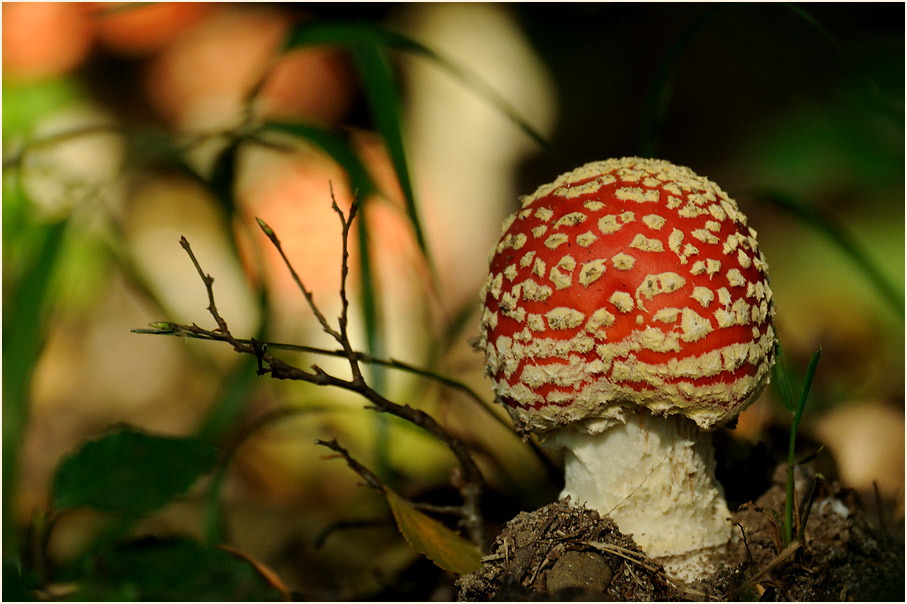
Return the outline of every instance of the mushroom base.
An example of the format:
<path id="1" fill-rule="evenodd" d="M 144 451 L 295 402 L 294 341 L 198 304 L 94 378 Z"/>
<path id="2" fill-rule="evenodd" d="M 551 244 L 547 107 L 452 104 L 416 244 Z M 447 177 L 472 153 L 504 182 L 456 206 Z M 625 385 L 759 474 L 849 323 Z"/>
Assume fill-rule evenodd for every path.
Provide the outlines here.
<path id="1" fill-rule="evenodd" d="M 715 553 L 719 555 L 731 536 L 730 516 L 721 487 L 714 476 L 715 462 L 710 433 L 699 430 L 694 422 L 682 416 L 656 417 L 645 411 L 629 416 L 626 423 L 619 423 L 595 434 L 576 429 L 562 430 L 546 444 L 565 447 L 565 487 L 560 496 L 570 496 L 573 503 L 586 505 L 613 519 L 623 533 L 629 534 L 650 557 L 662 563 L 669 574 L 685 581 L 692 581 L 706 576 L 715 570 L 709 560 Z"/>

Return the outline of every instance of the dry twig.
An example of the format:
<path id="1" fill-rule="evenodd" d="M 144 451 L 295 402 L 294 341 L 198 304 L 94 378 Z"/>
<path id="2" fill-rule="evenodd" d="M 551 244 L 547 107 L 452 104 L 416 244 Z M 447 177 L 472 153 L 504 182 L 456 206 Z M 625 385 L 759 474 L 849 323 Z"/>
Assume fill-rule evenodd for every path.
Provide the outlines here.
<path id="1" fill-rule="evenodd" d="M 322 386 L 333 386 L 358 393 L 370 403 L 369 408 L 399 417 L 421 428 L 443 442 L 458 461 L 460 478 L 456 484 L 463 499 L 462 507 L 443 510 L 449 512 L 457 508 L 461 523 L 473 543 L 483 548 L 485 539 L 480 504 L 480 500 L 484 487 L 484 477 L 464 443 L 444 429 L 433 417 L 421 410 L 390 401 L 369 386 L 363 377 L 359 364 L 362 355 L 353 350 L 347 332 L 349 303 L 346 292 L 346 281 L 349 270 L 348 236 L 358 208 L 358 201 L 354 200 L 349 214 L 345 215 L 335 202 L 332 192 L 332 207 L 338 213 L 342 225 L 343 247 L 341 267 L 341 287 L 340 292 L 342 307 L 337 329 L 333 328 L 315 303 L 312 293 L 308 290 L 288 259 L 273 229 L 262 220 L 257 219 L 262 230 L 276 248 L 323 330 L 339 343 L 343 355 L 349 362 L 353 378 L 348 380 L 332 375 L 315 365 L 308 370 L 293 366 L 273 356 L 265 345 L 255 341 L 238 339 L 232 335 L 226 322 L 217 309 L 213 291 L 213 277 L 205 273 L 185 237 L 181 238 L 180 243 L 189 256 L 206 288 L 209 302 L 208 310 L 218 326 L 216 330 L 206 330 L 195 324 L 187 325 L 164 323 L 151 325 L 175 333 L 194 334 L 200 337 L 228 342 L 236 352 L 255 355 L 259 364 L 259 375 L 269 373 L 272 378 L 301 381 Z"/>

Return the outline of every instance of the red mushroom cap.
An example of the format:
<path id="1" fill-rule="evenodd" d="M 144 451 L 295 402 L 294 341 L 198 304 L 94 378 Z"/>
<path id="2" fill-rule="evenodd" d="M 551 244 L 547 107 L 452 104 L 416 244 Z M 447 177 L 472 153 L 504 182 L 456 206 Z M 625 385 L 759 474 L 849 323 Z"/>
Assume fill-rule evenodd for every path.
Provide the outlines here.
<path id="1" fill-rule="evenodd" d="M 482 291 L 483 306 L 479 345 L 486 355 L 486 372 L 493 378 L 496 397 L 507 406 L 519 430 L 546 431 L 587 419 L 616 418 L 639 406 L 658 414 L 684 414 L 708 430 L 732 420 L 761 392 L 773 364 L 772 295 L 766 275 L 767 267 L 752 230 L 737 206 L 717 185 L 685 168 L 660 160 L 625 158 L 591 163 L 566 174 L 521 200 L 523 208 L 507 219 L 490 260 L 490 272 Z"/>

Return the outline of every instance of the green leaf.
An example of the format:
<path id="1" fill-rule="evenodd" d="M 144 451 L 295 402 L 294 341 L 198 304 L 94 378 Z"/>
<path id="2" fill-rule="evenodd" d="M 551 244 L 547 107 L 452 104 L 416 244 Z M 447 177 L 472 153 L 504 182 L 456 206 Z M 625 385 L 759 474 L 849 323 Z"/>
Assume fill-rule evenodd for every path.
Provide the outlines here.
<path id="1" fill-rule="evenodd" d="M 416 509 L 389 489 L 383 489 L 400 531 L 412 547 L 425 555 L 441 569 L 458 574 L 464 574 L 478 570 L 481 566 L 481 551 L 474 545 L 456 533 Z"/>
<path id="2" fill-rule="evenodd" d="M 99 510 L 137 516 L 153 511 L 184 492 L 203 474 L 211 470 L 218 459 L 216 447 L 196 439 L 152 435 L 130 428 L 124 428 L 82 446 L 80 450 L 66 458 L 58 467 L 53 482 L 53 503 L 57 508 L 80 507 L 91 507 Z"/>
<path id="3" fill-rule="evenodd" d="M 114 600 L 169 601 L 262 601 L 285 600 L 284 594 L 270 584 L 252 564 L 221 549 L 203 546 L 191 541 L 182 539 L 142 539 L 120 547 L 98 557 L 75 597 L 79 600 L 108 601 Z"/>
<path id="4" fill-rule="evenodd" d="M 464 85 L 474 90 L 509 118 L 520 129 L 542 147 L 546 148 L 550 146 L 545 137 L 525 120 L 519 114 L 505 99 L 486 83 L 442 55 L 417 41 L 405 35 L 373 23 L 359 23 L 318 20 L 301 23 L 292 29 L 284 43 L 285 50 L 311 45 L 337 45 L 346 46 L 369 45 L 386 47 L 423 57 L 445 70 Z"/>

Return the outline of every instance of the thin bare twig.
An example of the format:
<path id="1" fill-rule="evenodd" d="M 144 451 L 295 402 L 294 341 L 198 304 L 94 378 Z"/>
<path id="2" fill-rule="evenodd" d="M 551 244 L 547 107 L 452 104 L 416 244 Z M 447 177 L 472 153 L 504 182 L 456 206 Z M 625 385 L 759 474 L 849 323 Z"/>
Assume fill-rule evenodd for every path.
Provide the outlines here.
<path id="1" fill-rule="evenodd" d="M 365 480 L 366 486 L 376 489 L 382 492 L 386 492 L 387 488 L 385 484 L 373 473 L 353 458 L 346 449 L 340 446 L 336 439 L 329 440 L 331 441 L 316 440 L 317 445 L 323 446 L 336 452 L 339 456 L 343 458 L 349 467 L 357 474 Z"/>
<path id="2" fill-rule="evenodd" d="M 764 567 L 737 588 L 735 593 L 741 594 L 748 589 L 757 583 L 758 580 L 788 559 L 802 547 L 802 541 L 794 540 L 780 553 Z"/>
<path id="3" fill-rule="evenodd" d="M 219 313 L 216 307 L 213 290 L 213 284 L 214 280 L 212 276 L 204 272 L 189 243 L 183 235 L 180 240 L 180 244 L 188 254 L 204 284 L 208 295 L 209 305 L 207 309 L 214 319 L 218 326 L 217 331 L 223 335 L 225 340 L 231 343 L 236 349 L 236 343 L 230 332 L 226 322 Z"/>
<path id="4" fill-rule="evenodd" d="M 354 382 L 364 382 L 356 355 L 352 348 L 348 335 L 348 315 L 349 303 L 346 290 L 346 284 L 349 272 L 349 255 L 348 244 L 350 228 L 356 216 L 359 206 L 358 193 L 354 195 L 349 213 L 346 217 L 336 202 L 332 185 L 329 183 L 332 204 L 332 208 L 339 216 L 342 229 L 342 250 L 340 296 L 341 300 L 341 313 L 338 321 L 340 336 L 339 342 L 345 353 L 350 365 Z"/>
<path id="5" fill-rule="evenodd" d="M 323 330 L 334 338 L 339 343 L 343 342 L 341 334 L 332 328 L 315 303 L 312 292 L 308 290 L 293 267 L 285 253 L 279 239 L 274 231 L 265 221 L 260 218 L 255 218 L 261 229 L 269 239 L 281 257 L 285 265 L 290 272 L 292 278 L 303 295 L 310 309 L 318 321 Z"/>
<path id="6" fill-rule="evenodd" d="M 334 451 L 345 460 L 349 467 L 366 481 L 367 486 L 386 492 L 389 488 L 373 473 L 364 466 L 355 460 L 348 451 L 339 444 L 334 438 L 330 441 L 317 440 L 316 444 L 326 447 Z M 404 498 L 403 500 L 413 508 L 432 513 L 460 516 L 462 511 L 459 506 L 446 506 L 415 502 Z"/>
<path id="7" fill-rule="evenodd" d="M 352 351 L 358 362 L 383 366 L 423 377 L 460 391 L 484 408 L 492 418 L 515 435 L 520 435 L 512 430 L 505 419 L 495 412 L 492 404 L 478 395 L 476 391 L 466 384 L 457 380 L 393 358 L 384 359 L 359 351 Z M 132 329 L 133 333 L 145 335 L 165 335 L 213 341 L 229 341 L 218 331 L 211 331 L 195 325 L 190 326 L 168 322 L 156 322 L 149 324 L 150 329 Z M 346 351 L 339 349 L 329 349 L 299 344 L 256 340 L 254 343 L 269 349 L 290 351 L 345 358 L 349 355 Z M 234 338 L 238 342 L 253 345 L 252 339 Z"/>
<path id="8" fill-rule="evenodd" d="M 343 521 L 333 523 L 321 531 L 315 538 L 314 545 L 316 549 L 321 549 L 329 537 L 336 532 L 343 530 L 356 529 L 381 528 L 387 528 L 392 526 L 386 517 L 381 519 L 370 519 Z"/>
<path id="9" fill-rule="evenodd" d="M 185 325 L 168 322 L 156 322 L 149 325 L 152 329 L 132 329 L 133 333 L 145 335 L 165 335 L 213 341 L 236 342 L 263 347 L 267 349 L 284 350 L 344 358 L 348 358 L 348 353 L 341 349 L 328 349 L 306 345 L 226 337 L 218 331 L 207 330 L 196 325 Z M 493 420 L 499 424 L 515 437 L 523 439 L 521 435 L 515 431 L 505 418 L 495 412 L 495 406 L 480 396 L 476 391 L 466 384 L 457 380 L 393 358 L 383 359 L 358 351 L 351 351 L 359 363 L 373 364 L 409 373 L 423 377 L 459 391 L 481 406 Z M 550 479 L 555 482 L 561 478 L 560 471 L 544 452 L 533 436 L 526 442 L 545 469 Z"/>
<path id="10" fill-rule="evenodd" d="M 732 523 L 740 529 L 740 530 L 747 557 L 750 563 L 750 564 L 754 564 L 754 559 L 749 547 L 747 538 L 745 532 L 744 527 L 739 522 L 735 521 Z"/>
<path id="11" fill-rule="evenodd" d="M 453 453 L 459 464 L 461 480 L 456 482 L 463 501 L 460 513 L 460 521 L 471 541 L 480 547 L 484 547 L 485 539 L 480 501 L 484 486 L 484 477 L 464 443 L 445 430 L 433 417 L 421 410 L 395 403 L 382 396 L 365 382 L 358 365 L 359 355 L 352 349 L 347 332 L 347 308 L 345 285 L 341 285 L 341 294 L 344 304 L 339 323 L 340 331 L 332 328 L 315 303 L 312 294 L 305 286 L 285 254 L 273 229 L 262 220 L 257 218 L 260 227 L 275 246 L 323 330 L 330 335 L 340 344 L 353 372 L 351 381 L 330 375 L 315 364 L 307 371 L 275 358 L 262 343 L 235 339 L 231 334 L 226 323 L 217 310 L 213 292 L 213 278 L 203 271 L 187 240 L 183 237 L 180 242 L 195 266 L 207 290 L 209 301 L 208 309 L 218 326 L 216 331 L 205 330 L 196 325 L 180 326 L 169 323 L 156 325 L 177 331 L 199 334 L 229 342 L 237 352 L 255 355 L 259 363 L 259 374 L 270 373 L 272 378 L 303 381 L 322 386 L 333 386 L 358 393 L 371 403 L 371 409 L 391 414 L 406 420 L 438 438 Z M 356 202 L 346 218 L 334 201 L 333 206 L 340 216 L 343 224 L 344 251 L 341 270 L 344 284 L 348 273 L 348 254 L 347 243 L 349 230 L 356 213 Z"/>

